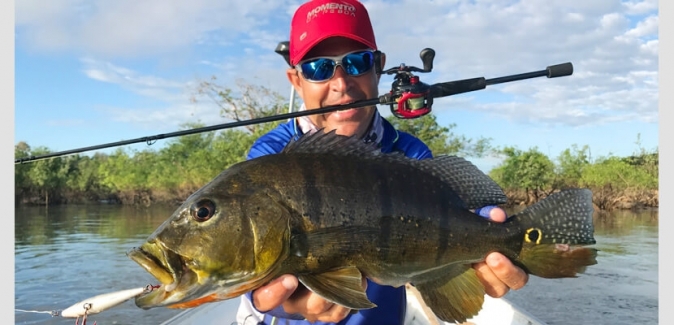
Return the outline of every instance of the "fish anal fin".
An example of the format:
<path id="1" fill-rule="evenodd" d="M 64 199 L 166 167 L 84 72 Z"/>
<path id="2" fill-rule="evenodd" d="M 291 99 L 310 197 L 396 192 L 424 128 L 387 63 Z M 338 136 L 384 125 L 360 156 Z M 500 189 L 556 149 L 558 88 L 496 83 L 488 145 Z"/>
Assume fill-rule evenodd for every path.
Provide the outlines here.
<path id="1" fill-rule="evenodd" d="M 485 290 L 474 270 L 468 265 L 461 265 L 456 267 L 464 268 L 463 272 L 458 272 L 459 274 L 449 279 L 439 279 L 417 284 L 415 286 L 421 295 L 425 304 L 429 307 L 437 317 L 446 322 L 463 323 L 468 319 L 477 315 L 483 306 Z"/>
<path id="2" fill-rule="evenodd" d="M 369 300 L 366 294 L 361 273 L 356 267 L 345 267 L 318 274 L 304 274 L 298 275 L 299 281 L 310 290 L 326 299 L 327 300 L 354 310 L 367 309 L 377 306 Z"/>

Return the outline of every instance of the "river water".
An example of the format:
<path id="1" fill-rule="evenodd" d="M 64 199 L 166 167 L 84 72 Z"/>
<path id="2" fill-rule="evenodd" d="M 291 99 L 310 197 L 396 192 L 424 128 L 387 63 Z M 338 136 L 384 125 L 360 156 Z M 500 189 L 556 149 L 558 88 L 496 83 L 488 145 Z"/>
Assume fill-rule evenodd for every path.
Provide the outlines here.
<path id="1" fill-rule="evenodd" d="M 15 324 L 74 324 L 74 319 L 52 316 L 48 312 L 62 310 L 82 300 L 100 294 L 158 283 L 155 279 L 124 254 L 131 248 L 140 245 L 174 210 L 174 206 L 154 206 L 148 209 L 111 205 L 83 205 L 77 206 L 37 207 L 18 207 L 15 211 Z M 588 268 L 587 272 L 574 279 L 541 279 L 533 276 L 523 289 L 511 292 L 505 297 L 548 324 L 658 324 L 658 211 L 620 211 L 595 217 L 595 235 L 599 251 L 598 264 Z M 89 316 L 88 324 L 156 324 L 168 319 L 183 311 L 163 308 L 144 310 L 137 308 L 132 301 L 128 301 L 102 313 Z M 235 320 L 224 316 L 222 324 L 229 325 Z M 236 307 L 237 301 L 232 300 L 232 309 Z"/>

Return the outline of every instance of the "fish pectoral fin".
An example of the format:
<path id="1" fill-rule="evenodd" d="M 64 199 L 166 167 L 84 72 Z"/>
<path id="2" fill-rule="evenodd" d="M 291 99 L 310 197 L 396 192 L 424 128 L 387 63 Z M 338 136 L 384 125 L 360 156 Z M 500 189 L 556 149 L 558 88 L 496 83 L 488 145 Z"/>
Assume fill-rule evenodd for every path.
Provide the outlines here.
<path id="1" fill-rule="evenodd" d="M 448 279 L 442 278 L 421 283 L 415 283 L 415 286 L 420 293 L 424 301 L 430 308 L 434 312 L 437 317 L 446 322 L 450 322 L 461 323 L 466 322 L 468 318 L 474 317 L 482 308 L 485 291 L 483 286 L 476 275 L 475 270 L 468 265 L 457 265 L 456 268 L 463 268 L 463 271 L 449 273 L 457 273 L 459 274 Z"/>
<path id="2" fill-rule="evenodd" d="M 318 274 L 303 274 L 297 276 L 300 282 L 313 292 L 332 302 L 354 310 L 367 309 L 377 306 L 369 300 L 363 286 L 363 280 L 361 272 L 355 267 L 345 267 Z"/>

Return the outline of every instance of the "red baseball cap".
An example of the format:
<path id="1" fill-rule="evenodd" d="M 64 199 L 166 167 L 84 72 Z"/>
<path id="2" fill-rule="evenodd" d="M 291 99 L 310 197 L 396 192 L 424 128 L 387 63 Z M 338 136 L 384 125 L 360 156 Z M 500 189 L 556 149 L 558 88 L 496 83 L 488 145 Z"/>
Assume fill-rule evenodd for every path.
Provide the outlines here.
<path id="1" fill-rule="evenodd" d="M 312 0 L 301 5 L 294 14 L 291 22 L 289 46 L 290 63 L 293 67 L 318 43 L 330 37 L 341 36 L 360 42 L 372 49 L 377 50 L 374 34 L 369 15 L 363 4 L 356 0 Z"/>

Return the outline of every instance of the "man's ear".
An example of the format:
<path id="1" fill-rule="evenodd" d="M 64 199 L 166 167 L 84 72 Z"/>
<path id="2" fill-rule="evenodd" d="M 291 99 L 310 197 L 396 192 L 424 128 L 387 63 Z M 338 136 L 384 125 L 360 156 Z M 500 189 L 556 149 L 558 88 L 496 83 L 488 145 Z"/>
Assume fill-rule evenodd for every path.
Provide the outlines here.
<path id="1" fill-rule="evenodd" d="M 286 72 L 287 76 L 288 79 L 291 85 L 295 90 L 300 97 L 303 98 L 301 82 L 299 74 L 299 71 L 294 68 L 288 68 Z"/>

